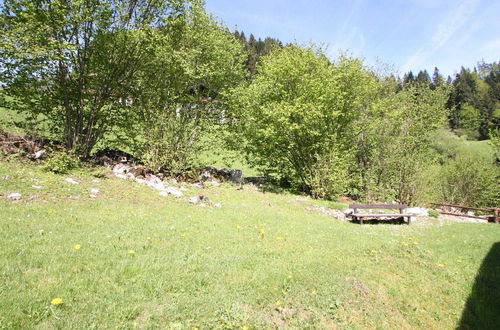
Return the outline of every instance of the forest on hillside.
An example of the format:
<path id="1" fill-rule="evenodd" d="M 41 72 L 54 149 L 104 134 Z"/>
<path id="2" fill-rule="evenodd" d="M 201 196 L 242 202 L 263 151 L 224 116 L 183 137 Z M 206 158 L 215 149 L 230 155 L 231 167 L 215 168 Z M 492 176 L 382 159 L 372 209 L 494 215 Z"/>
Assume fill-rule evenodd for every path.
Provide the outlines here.
<path id="1" fill-rule="evenodd" d="M 140 1 L 95 0 L 91 1 L 57 1 L 6 0 L 1 4 L 0 75 L 0 107 L 24 115 L 18 123 L 31 138 L 48 140 L 65 145 L 65 151 L 52 153 L 52 164 L 72 164 L 71 159 L 85 159 L 102 150 L 121 150 L 133 155 L 147 168 L 174 176 L 203 166 L 200 154 L 216 145 L 243 155 L 248 163 L 276 184 L 320 198 L 334 199 L 345 195 L 357 200 L 397 202 L 412 204 L 436 202 L 462 203 L 474 206 L 499 205 L 500 153 L 500 62 L 480 63 L 473 69 L 461 68 L 454 77 L 443 77 L 436 67 L 431 77 L 427 71 L 405 73 L 402 77 L 396 73 L 378 74 L 359 59 L 346 56 L 330 59 L 321 47 L 286 44 L 269 36 L 263 40 L 239 31 L 230 31 L 205 10 L 203 0 Z"/>

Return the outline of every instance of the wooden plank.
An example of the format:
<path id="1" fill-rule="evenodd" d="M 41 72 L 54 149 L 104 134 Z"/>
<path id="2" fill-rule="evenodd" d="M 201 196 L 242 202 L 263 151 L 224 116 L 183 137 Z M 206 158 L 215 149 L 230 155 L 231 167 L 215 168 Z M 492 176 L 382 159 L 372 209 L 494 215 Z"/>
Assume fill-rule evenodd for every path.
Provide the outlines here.
<path id="1" fill-rule="evenodd" d="M 490 215 L 484 215 L 482 216 L 470 215 L 458 213 L 454 213 L 450 212 L 438 211 L 442 214 L 451 215 L 461 217 L 465 217 L 481 219 L 486 220 L 493 217 Z"/>
<path id="2" fill-rule="evenodd" d="M 414 215 L 408 214 L 386 214 L 382 213 L 378 214 L 359 213 L 354 213 L 349 215 L 356 217 L 410 217 Z"/>
<path id="3" fill-rule="evenodd" d="M 407 208 L 407 205 L 403 204 L 351 204 L 348 208 L 355 209 L 403 209 Z"/>
<path id="4" fill-rule="evenodd" d="M 471 207 L 460 205 L 449 204 L 439 203 L 430 203 L 433 205 L 449 207 L 452 207 L 466 209 L 483 211 L 487 212 L 491 212 L 495 210 L 495 208 L 483 208 Z"/>

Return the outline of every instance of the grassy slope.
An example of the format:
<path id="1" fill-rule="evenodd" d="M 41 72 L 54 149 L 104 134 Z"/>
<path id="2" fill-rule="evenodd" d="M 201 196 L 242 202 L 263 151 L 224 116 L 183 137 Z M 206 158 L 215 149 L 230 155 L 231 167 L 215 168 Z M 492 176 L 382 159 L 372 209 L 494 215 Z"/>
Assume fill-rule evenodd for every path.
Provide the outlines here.
<path id="1" fill-rule="evenodd" d="M 0 128 L 10 133 L 20 135 L 24 135 L 25 133 L 23 129 L 16 126 L 16 123 L 21 121 L 23 120 L 23 116 L 16 112 L 7 109 L 0 106 Z"/>
<path id="2" fill-rule="evenodd" d="M 70 175 L 82 183 L 77 186 L 64 183 L 64 177 L 45 173 L 36 167 L 0 162 L 0 282 L 0 328 L 113 328 L 117 327 L 228 328 L 296 327 L 395 328 L 451 328 L 457 325 L 482 260 L 500 236 L 500 225 L 434 223 L 430 221 L 411 225 L 356 225 L 342 222 L 305 208 L 318 203 L 286 194 L 261 193 L 250 188 L 237 190 L 229 185 L 203 191 L 215 202 L 223 203 L 222 209 L 191 206 L 185 199 L 163 198 L 144 186 L 116 179 L 104 179 L 98 184 L 91 184 L 89 172 L 77 172 Z M 5 196 L 11 192 L 21 192 L 25 199 L 19 203 L 6 202 Z M 88 198 L 91 187 L 102 189 L 98 199 Z M 51 300 L 58 297 L 65 302 L 57 307 L 51 306 Z M 42 191 L 31 188 L 32 183 L 43 186 Z M 75 244 L 81 244 L 81 250 L 74 250 Z M 6 175 L 12 176 L 10 180 L 1 180 Z"/>

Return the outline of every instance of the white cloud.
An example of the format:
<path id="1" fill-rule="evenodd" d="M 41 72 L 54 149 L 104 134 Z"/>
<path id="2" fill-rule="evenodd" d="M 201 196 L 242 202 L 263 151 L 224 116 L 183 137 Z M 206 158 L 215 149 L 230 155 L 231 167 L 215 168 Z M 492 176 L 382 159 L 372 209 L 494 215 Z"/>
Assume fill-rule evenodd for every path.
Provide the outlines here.
<path id="1" fill-rule="evenodd" d="M 464 0 L 459 3 L 455 10 L 448 14 L 438 25 L 435 32 L 430 39 L 430 43 L 425 46 L 420 48 L 416 53 L 409 57 L 403 67 L 403 72 L 423 66 L 425 62 L 438 51 L 447 45 L 453 38 L 458 30 L 466 24 L 473 15 L 476 8 L 479 3 L 479 0 Z"/>

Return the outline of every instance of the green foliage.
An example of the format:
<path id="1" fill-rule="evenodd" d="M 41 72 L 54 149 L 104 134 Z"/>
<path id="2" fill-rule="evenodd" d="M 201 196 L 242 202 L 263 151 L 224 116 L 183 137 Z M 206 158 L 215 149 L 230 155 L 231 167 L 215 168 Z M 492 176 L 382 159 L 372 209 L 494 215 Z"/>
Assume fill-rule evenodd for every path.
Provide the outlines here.
<path id="1" fill-rule="evenodd" d="M 148 167 L 155 169 L 164 168 L 175 172 L 193 165 L 193 161 L 202 148 L 201 137 L 212 128 L 224 121 L 224 114 L 221 108 L 221 95 L 223 91 L 241 81 L 244 76 L 244 54 L 241 44 L 225 29 L 217 24 L 215 20 L 205 12 L 201 3 L 193 2 L 183 16 L 172 17 L 165 28 L 150 31 L 148 35 L 148 61 L 139 78 L 139 96 L 134 103 L 139 109 L 142 123 L 141 132 L 145 138 L 144 143 L 140 151 L 141 157 Z"/>
<path id="2" fill-rule="evenodd" d="M 498 130 L 492 131 L 490 133 L 490 143 L 493 149 L 493 152 L 494 158 L 496 162 L 500 162 L 500 129 L 496 129 Z"/>
<path id="3" fill-rule="evenodd" d="M 70 153 L 66 152 L 53 152 L 50 157 L 45 161 L 44 165 L 44 169 L 54 173 L 63 174 L 67 173 L 72 170 L 79 168 L 81 165 L 81 161 L 74 155 Z"/>
<path id="4" fill-rule="evenodd" d="M 310 189 L 314 170 L 318 173 L 317 161 L 321 158 L 327 163 L 334 160 L 326 160 L 327 152 L 332 149 L 347 151 L 352 140 L 352 131 L 349 127 L 365 105 L 374 84 L 373 76 L 363 69 L 361 61 L 342 57 L 337 63 L 330 63 L 321 50 L 307 49 L 296 46 L 289 46 L 282 49 L 276 49 L 268 56 L 264 58 L 258 68 L 258 73 L 250 84 L 238 87 L 231 93 L 229 105 L 233 119 L 233 128 L 236 135 L 232 141 L 247 154 L 249 162 L 276 180 L 303 189 Z M 316 176 L 315 185 L 319 182 Z"/>
<path id="5" fill-rule="evenodd" d="M 419 199 L 419 195 L 423 188 L 422 174 L 434 161 L 434 155 L 431 149 L 433 138 L 433 132 L 444 126 L 446 117 L 445 104 L 447 97 L 447 89 L 420 85 L 408 87 L 397 93 L 390 92 L 382 96 L 365 114 L 361 119 L 359 126 L 362 130 L 358 136 L 357 150 L 359 167 L 362 172 L 364 190 L 368 200 L 382 201 L 394 199 L 402 203 L 413 204 Z"/>
<path id="6" fill-rule="evenodd" d="M 150 2 L 124 1 L 50 1 L 6 0 L 2 5 L 0 24 L 2 31 L 0 42 L 0 65 L 2 69 L 0 79 L 7 93 L 23 104 L 12 102 L 9 107 L 27 112 L 29 117 L 37 118 L 40 113 L 49 119 L 51 132 L 64 141 L 67 149 L 74 149 L 84 156 L 89 155 L 93 147 L 113 125 L 125 126 L 133 118 L 131 109 L 127 104 L 135 91 L 137 73 L 144 61 L 145 49 L 145 32 L 149 26 L 161 26 L 165 18 L 182 12 L 183 1 L 154 1 Z"/>
<path id="7" fill-rule="evenodd" d="M 432 209 L 428 211 L 429 216 L 434 218 L 438 218 L 440 215 L 440 213 L 436 210 Z"/>
<path id="8" fill-rule="evenodd" d="M 314 197 L 319 198 L 334 199 L 344 194 L 347 190 L 350 184 L 348 169 L 350 163 L 350 159 L 346 154 L 332 148 L 321 155 L 317 157 L 317 161 L 313 166 L 310 178 L 310 182 L 311 192 Z"/>
<path id="9" fill-rule="evenodd" d="M 479 159 L 470 155 L 460 155 L 447 161 L 441 168 L 439 174 L 439 180 L 437 184 L 437 189 L 439 192 L 440 201 L 450 203 L 482 207 L 492 207 L 500 204 L 500 195 L 498 189 L 500 182 L 500 168 L 487 160 Z"/>

